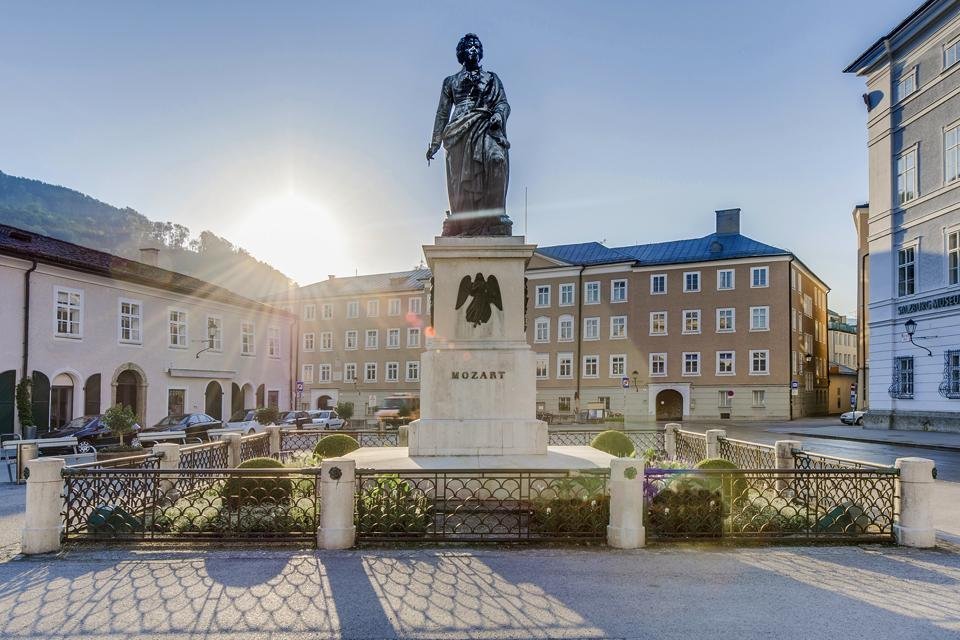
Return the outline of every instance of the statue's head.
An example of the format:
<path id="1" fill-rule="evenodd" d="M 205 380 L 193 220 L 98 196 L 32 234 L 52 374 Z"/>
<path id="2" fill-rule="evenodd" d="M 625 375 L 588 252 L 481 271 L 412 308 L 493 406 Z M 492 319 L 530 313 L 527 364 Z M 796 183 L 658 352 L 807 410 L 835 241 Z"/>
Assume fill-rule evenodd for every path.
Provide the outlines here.
<path id="1" fill-rule="evenodd" d="M 460 64 L 464 64 L 467 60 L 472 58 L 478 63 L 483 57 L 483 49 L 481 41 L 476 34 L 471 33 L 467 33 L 458 42 L 456 50 L 457 60 Z"/>

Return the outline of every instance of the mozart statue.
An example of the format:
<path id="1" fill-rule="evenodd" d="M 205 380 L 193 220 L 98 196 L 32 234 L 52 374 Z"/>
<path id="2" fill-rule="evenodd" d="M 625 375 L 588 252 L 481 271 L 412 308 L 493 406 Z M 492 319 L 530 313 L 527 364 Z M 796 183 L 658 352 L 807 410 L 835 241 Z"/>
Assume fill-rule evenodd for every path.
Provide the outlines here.
<path id="1" fill-rule="evenodd" d="M 480 65 L 483 55 L 482 45 L 476 34 L 468 33 L 459 42 L 456 49 L 457 59 L 463 66 L 460 71 L 444 80 L 430 144 L 426 156 L 429 164 L 442 144 L 445 150 L 447 183 L 450 214 L 444 222 L 442 236 L 495 236 L 512 234 L 512 224 L 505 210 L 509 173 L 509 143 L 506 136 L 506 123 L 510 110 L 501 81 L 496 74 L 484 70 Z"/>

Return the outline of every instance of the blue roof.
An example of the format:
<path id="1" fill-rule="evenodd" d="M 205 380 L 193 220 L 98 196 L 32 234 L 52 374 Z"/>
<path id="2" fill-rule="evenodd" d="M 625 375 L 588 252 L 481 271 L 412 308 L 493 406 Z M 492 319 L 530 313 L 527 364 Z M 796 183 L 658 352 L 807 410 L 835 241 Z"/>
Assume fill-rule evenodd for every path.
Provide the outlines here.
<path id="1" fill-rule="evenodd" d="M 650 265 L 697 262 L 737 258 L 782 255 L 790 255 L 789 251 L 759 242 L 740 234 L 720 234 L 714 233 L 701 238 L 610 248 L 596 242 L 546 247 L 540 247 L 536 250 L 545 256 L 575 265 L 590 265 L 607 264 L 635 260 L 640 266 Z"/>

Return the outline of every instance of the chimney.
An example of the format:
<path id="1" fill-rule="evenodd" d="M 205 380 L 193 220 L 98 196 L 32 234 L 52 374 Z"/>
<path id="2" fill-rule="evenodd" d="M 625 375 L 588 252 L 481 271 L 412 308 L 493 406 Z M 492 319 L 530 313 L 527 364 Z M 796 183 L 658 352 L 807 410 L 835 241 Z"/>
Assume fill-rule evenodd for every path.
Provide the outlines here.
<path id="1" fill-rule="evenodd" d="M 150 246 L 140 248 L 140 262 L 157 268 L 159 259 L 159 248 Z"/>
<path id="2" fill-rule="evenodd" d="M 716 234 L 740 234 L 740 208 L 733 208 L 735 209 L 716 210 Z"/>

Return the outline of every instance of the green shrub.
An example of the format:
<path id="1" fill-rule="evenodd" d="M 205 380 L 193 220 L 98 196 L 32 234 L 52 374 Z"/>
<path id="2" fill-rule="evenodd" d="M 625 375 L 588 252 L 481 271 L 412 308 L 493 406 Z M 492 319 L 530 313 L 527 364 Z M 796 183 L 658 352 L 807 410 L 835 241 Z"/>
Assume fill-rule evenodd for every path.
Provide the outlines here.
<path id="1" fill-rule="evenodd" d="M 334 434 L 321 438 L 315 447 L 314 452 L 315 457 L 323 459 L 343 456 L 361 447 L 355 438 L 344 434 Z"/>
<path id="2" fill-rule="evenodd" d="M 132 433 L 134 424 L 136 423 L 136 415 L 133 410 L 129 407 L 118 404 L 109 408 L 104 414 L 102 419 L 104 423 L 113 435 L 119 437 L 119 443 L 122 447 L 124 443 L 123 439 L 125 435 Z"/>
<path id="3" fill-rule="evenodd" d="M 276 407 L 270 406 L 266 407 L 260 407 L 255 409 L 254 416 L 259 425 L 275 425 L 279 421 L 280 413 Z"/>
<path id="4" fill-rule="evenodd" d="M 806 515 L 800 512 L 795 506 L 784 503 L 778 506 L 760 501 L 753 501 L 740 506 L 730 520 L 734 532 L 767 533 L 801 533 L 806 531 L 811 527 Z"/>
<path id="5" fill-rule="evenodd" d="M 633 457 L 635 449 L 633 442 L 622 432 L 611 430 L 607 430 L 597 435 L 592 441 L 590 446 L 597 449 L 618 457 Z"/>
<path id="6" fill-rule="evenodd" d="M 292 483 L 289 477 L 272 477 L 262 476 L 254 477 L 230 476 L 224 485 L 222 492 L 226 499 L 228 506 L 235 508 L 241 505 L 258 504 L 278 504 L 286 502 L 291 498 Z M 241 463 L 237 469 L 285 469 L 284 464 L 272 458 L 253 458 Z"/>
<path id="7" fill-rule="evenodd" d="M 341 418 L 348 423 L 352 419 L 354 412 L 354 405 L 352 402 L 342 401 L 337 403 L 336 407 L 336 411 L 340 418 Z"/>
<path id="8" fill-rule="evenodd" d="M 532 499 L 531 530 L 541 533 L 555 535 L 594 535 L 603 534 L 609 521 L 609 496 L 605 494 L 605 478 L 580 476 L 571 478 L 563 478 L 552 482 L 551 486 L 545 487 Z"/>
<path id="9" fill-rule="evenodd" d="M 686 486 L 675 483 L 668 488 L 661 491 L 651 499 L 648 511 L 648 525 L 654 533 L 664 536 L 680 536 L 717 537 L 722 534 L 723 506 L 719 491 L 696 486 Z"/>
<path id="10" fill-rule="evenodd" d="M 365 533 L 379 535 L 421 533 L 425 533 L 434 521 L 434 509 L 427 495 L 407 482 L 400 479 L 397 474 L 378 476 L 374 485 L 363 489 L 358 497 L 358 531 Z"/>
<path id="11" fill-rule="evenodd" d="M 31 389 L 32 379 L 28 377 L 23 377 L 16 386 L 16 404 L 18 416 L 20 423 L 23 428 L 35 426 L 32 409 Z"/>

